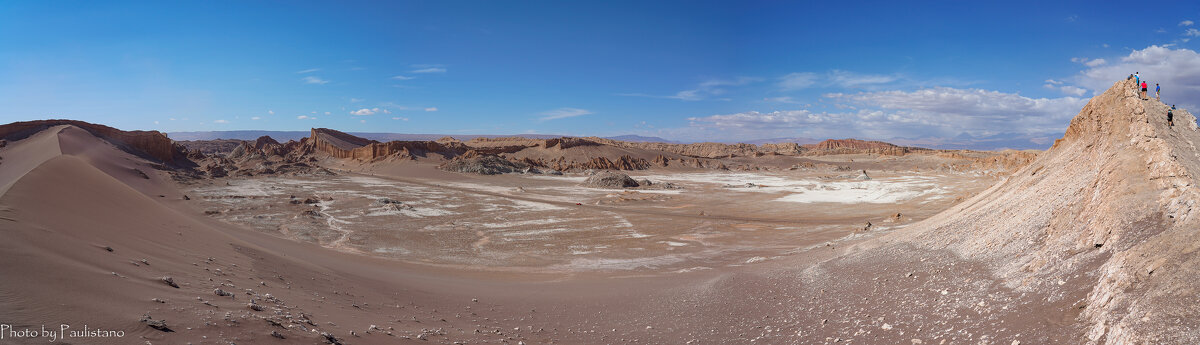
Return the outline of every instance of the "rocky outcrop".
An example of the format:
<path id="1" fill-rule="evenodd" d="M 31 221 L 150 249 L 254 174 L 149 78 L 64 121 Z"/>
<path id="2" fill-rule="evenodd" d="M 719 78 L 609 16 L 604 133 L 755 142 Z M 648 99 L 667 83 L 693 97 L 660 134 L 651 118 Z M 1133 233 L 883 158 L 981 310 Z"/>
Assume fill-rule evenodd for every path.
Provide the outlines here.
<path id="1" fill-rule="evenodd" d="M 870 154 L 893 155 L 897 156 L 904 155 L 914 150 L 925 150 L 915 148 L 905 147 L 879 141 L 867 141 L 856 139 L 829 139 L 816 144 L 804 145 L 807 150 L 806 154 L 811 155 L 852 154 Z"/>
<path id="2" fill-rule="evenodd" d="M 219 154 L 228 154 L 246 142 L 244 140 L 228 139 L 218 139 L 215 140 L 176 141 L 176 143 L 185 147 L 190 152 L 194 152 L 193 151 L 208 155 Z"/>
<path id="3" fill-rule="evenodd" d="M 156 131 L 125 131 L 102 125 L 74 120 L 57 120 L 45 120 L 16 122 L 0 126 L 0 138 L 8 140 L 14 140 L 23 138 L 48 128 L 61 125 L 71 125 L 85 130 L 96 136 L 106 140 L 128 152 L 154 159 L 173 166 L 187 166 L 191 164 L 187 159 L 187 150 L 182 146 L 176 144 L 163 133 Z"/>
<path id="4" fill-rule="evenodd" d="M 585 186 L 595 188 L 632 188 L 639 187 L 640 184 L 635 180 L 625 174 L 607 171 L 603 171 L 587 178 L 583 184 Z"/>
<path id="5" fill-rule="evenodd" d="M 492 175 L 518 172 L 522 172 L 529 168 L 529 164 L 510 161 L 495 155 L 487 154 L 481 154 L 476 151 L 472 151 L 443 164 L 439 167 L 443 170 L 464 173 L 470 173 L 484 175 Z"/>
<path id="6" fill-rule="evenodd" d="M 954 171 L 973 171 L 985 173 L 992 175 L 1001 174 L 1010 174 L 1029 164 L 1038 157 L 1038 152 L 1032 151 L 1005 150 L 1000 152 L 984 153 L 969 151 L 944 151 L 936 153 L 935 156 L 959 161 L 943 164 L 939 169 Z"/>
<path id="7" fill-rule="evenodd" d="M 559 171 L 607 170 L 642 170 L 647 169 L 653 165 L 644 159 L 636 158 L 626 155 L 622 155 L 615 160 L 611 160 L 605 157 L 593 157 L 589 160 L 581 161 L 570 160 L 564 157 L 560 157 L 549 160 L 525 158 L 522 161 L 533 166 L 551 169 Z"/>
<path id="8" fill-rule="evenodd" d="M 678 155 L 700 158 L 722 158 L 752 156 L 761 151 L 757 145 L 741 143 L 735 144 L 711 143 L 677 144 L 653 142 L 631 142 L 600 138 L 587 138 L 587 139 L 601 144 L 625 148 L 666 152 Z"/>
<path id="9" fill-rule="evenodd" d="M 383 143 L 358 137 L 338 131 L 324 128 L 315 128 L 311 130 L 311 136 L 304 141 L 303 145 L 309 148 L 303 151 L 320 152 L 338 158 L 371 161 L 387 157 L 394 157 L 410 159 L 417 157 L 423 157 L 431 153 L 441 155 L 446 158 L 451 158 L 466 152 L 468 148 L 459 143 L 453 142 L 421 141 L 394 141 Z"/>

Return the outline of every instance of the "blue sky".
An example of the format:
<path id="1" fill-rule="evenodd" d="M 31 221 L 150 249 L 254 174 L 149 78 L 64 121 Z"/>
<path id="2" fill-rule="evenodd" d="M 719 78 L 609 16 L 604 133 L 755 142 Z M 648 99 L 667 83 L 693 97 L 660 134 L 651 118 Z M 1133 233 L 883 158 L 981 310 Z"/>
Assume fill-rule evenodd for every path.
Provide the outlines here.
<path id="1" fill-rule="evenodd" d="M 889 139 L 1000 136 L 1057 137 L 1090 96 L 1137 69 L 1150 81 L 1163 83 L 1165 101 L 1192 107 L 1200 103 L 1200 25 L 1200 2 L 1148 2 L 1142 5 L 1075 3 L 863 2 L 529 1 L 359 2 L 29 2 L 0 2 L 0 122 L 70 117 L 130 129 L 173 131 L 243 130 L 306 130 L 312 126 L 371 132 L 482 134 L 649 135 L 684 141 L 730 141 L 788 137 Z"/>

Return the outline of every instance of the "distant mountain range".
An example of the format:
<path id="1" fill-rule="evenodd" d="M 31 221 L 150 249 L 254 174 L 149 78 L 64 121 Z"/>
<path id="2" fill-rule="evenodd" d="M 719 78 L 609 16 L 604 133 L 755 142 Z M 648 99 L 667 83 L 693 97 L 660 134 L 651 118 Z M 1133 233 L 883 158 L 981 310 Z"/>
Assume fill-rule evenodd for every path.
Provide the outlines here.
<path id="1" fill-rule="evenodd" d="M 969 150 L 1032 149 L 1043 150 L 1049 148 L 1057 138 L 1061 137 L 1062 133 L 1042 133 L 1038 134 L 1004 133 L 986 136 L 972 136 L 964 133 L 954 137 L 899 137 L 881 140 L 896 145 L 937 149 L 965 149 Z M 240 130 L 234 131 L 173 132 L 167 134 L 171 139 L 179 141 L 228 139 L 243 140 L 253 140 L 263 136 L 269 136 L 279 141 L 299 140 L 310 135 L 310 131 L 278 131 Z M 382 142 L 393 141 L 412 141 L 435 140 L 449 136 L 463 141 L 467 141 L 475 138 L 522 137 L 534 139 L 546 139 L 562 137 L 564 135 L 538 134 L 485 135 L 380 133 L 360 132 L 350 132 L 351 135 Z M 780 143 L 815 144 L 824 140 L 802 137 L 747 140 L 741 142 L 756 145 Z M 604 138 L 616 140 L 634 142 L 652 142 L 686 144 L 694 141 L 675 141 L 657 137 L 634 135 L 619 135 Z"/>
<path id="2" fill-rule="evenodd" d="M 254 140 L 263 136 L 269 136 L 276 140 L 284 142 L 291 140 L 297 140 L 310 136 L 310 131 L 272 131 L 250 130 L 238 130 L 234 131 L 207 131 L 185 132 L 171 132 L 167 134 L 171 139 L 181 141 L 230 139 L 239 140 Z M 522 137 L 534 139 L 547 139 L 563 137 L 563 135 L 537 134 L 483 135 L 437 134 L 374 133 L 364 132 L 348 132 L 348 134 L 364 138 L 383 142 L 392 141 L 420 141 L 435 140 L 445 137 L 452 137 L 462 141 L 466 141 L 477 138 Z M 680 143 L 660 138 L 635 135 L 623 135 L 604 138 L 609 139 L 636 142 L 647 142 Z"/>

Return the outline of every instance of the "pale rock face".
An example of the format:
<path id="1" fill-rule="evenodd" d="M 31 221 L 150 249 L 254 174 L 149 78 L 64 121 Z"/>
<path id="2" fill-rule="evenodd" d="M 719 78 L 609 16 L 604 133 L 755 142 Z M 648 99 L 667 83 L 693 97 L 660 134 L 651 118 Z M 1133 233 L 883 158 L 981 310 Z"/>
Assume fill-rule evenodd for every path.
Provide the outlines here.
<path id="1" fill-rule="evenodd" d="M 1132 81 L 1121 81 L 1091 100 L 1072 121 L 1065 135 L 1050 150 L 987 191 L 913 227 L 912 231 L 896 234 L 896 239 L 929 247 L 951 249 L 966 258 L 985 261 L 1008 286 L 1020 290 L 1054 294 L 1071 289 L 1088 292 L 1078 321 L 1086 324 L 1089 344 L 1173 343 L 1196 343 L 1196 329 L 1200 329 L 1200 307 L 1191 302 L 1200 291 L 1200 255 L 1194 255 L 1200 247 L 1200 220 L 1194 209 L 1200 193 L 1195 186 L 1195 173 L 1200 171 L 1200 133 L 1196 132 L 1195 117 L 1183 108 L 1174 111 L 1176 126 L 1168 127 L 1165 114 L 1169 106 L 1157 101 L 1138 99 Z M 1072 276 L 1083 276 L 1071 284 L 1041 284 Z"/>

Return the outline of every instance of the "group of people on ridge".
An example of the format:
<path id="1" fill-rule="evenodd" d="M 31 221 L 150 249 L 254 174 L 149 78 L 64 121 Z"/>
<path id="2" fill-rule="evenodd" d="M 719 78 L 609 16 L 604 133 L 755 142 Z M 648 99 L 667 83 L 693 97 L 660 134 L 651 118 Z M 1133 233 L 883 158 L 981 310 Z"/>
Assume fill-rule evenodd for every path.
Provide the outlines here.
<path id="1" fill-rule="evenodd" d="M 1143 100 L 1148 100 L 1148 96 L 1147 93 L 1148 89 L 1148 85 L 1145 81 L 1141 80 L 1138 72 L 1136 72 L 1130 77 L 1135 80 L 1135 88 L 1140 86 L 1141 91 L 1140 96 Z M 1160 100 L 1160 93 L 1161 89 L 1160 86 L 1156 82 L 1155 86 L 1156 100 Z"/>
<path id="2" fill-rule="evenodd" d="M 1135 82 L 1135 89 L 1140 87 L 1140 92 L 1139 97 L 1144 100 L 1148 100 L 1147 90 L 1148 92 L 1148 85 L 1145 81 L 1141 80 L 1138 72 L 1136 72 L 1127 79 L 1133 79 Z M 1171 105 L 1166 114 L 1167 121 L 1169 126 L 1173 127 L 1173 112 L 1176 108 L 1175 105 Z M 1156 82 L 1155 87 L 1156 100 L 1161 101 L 1160 94 L 1161 88 Z"/>

